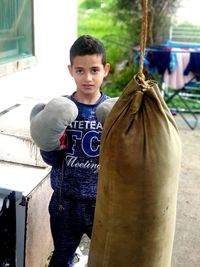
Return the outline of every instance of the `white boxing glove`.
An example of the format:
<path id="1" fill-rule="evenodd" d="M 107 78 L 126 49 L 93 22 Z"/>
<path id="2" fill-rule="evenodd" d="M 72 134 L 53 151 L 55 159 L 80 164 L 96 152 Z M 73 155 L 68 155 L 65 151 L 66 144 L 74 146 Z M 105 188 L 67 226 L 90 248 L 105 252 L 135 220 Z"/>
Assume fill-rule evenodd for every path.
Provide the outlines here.
<path id="1" fill-rule="evenodd" d="M 106 119 L 106 118 L 114 105 L 117 101 L 119 98 L 120 97 L 117 97 L 113 98 L 109 98 L 107 99 L 98 106 L 96 112 L 97 117 L 98 121 L 100 121 L 102 124 L 103 125 Z"/>
<path id="2" fill-rule="evenodd" d="M 34 106 L 31 112 L 30 117 L 30 133 L 32 138 L 38 147 L 43 150 L 46 151 L 60 150 L 65 148 L 65 137 L 66 127 L 76 119 L 78 115 L 78 110 L 76 104 L 72 101 L 66 97 L 59 97 L 53 99 L 47 104 L 40 103 Z"/>

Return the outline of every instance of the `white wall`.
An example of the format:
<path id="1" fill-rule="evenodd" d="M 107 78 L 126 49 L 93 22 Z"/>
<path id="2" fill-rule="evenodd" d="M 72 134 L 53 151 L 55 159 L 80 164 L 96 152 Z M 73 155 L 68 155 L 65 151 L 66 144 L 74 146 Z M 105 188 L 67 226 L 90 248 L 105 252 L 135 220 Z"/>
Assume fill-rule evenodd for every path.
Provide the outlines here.
<path id="1" fill-rule="evenodd" d="M 69 49 L 71 45 L 77 37 L 77 4 L 76 0 L 34 0 L 34 21 L 35 43 L 35 52 L 37 63 L 36 65 L 28 69 L 23 70 L 1 77 L 0 78 L 0 111 L 2 110 L 1 106 L 12 101 L 13 102 L 22 97 L 45 98 L 50 98 L 64 94 L 69 94 L 73 92 L 75 88 L 74 83 L 68 72 L 67 66 L 69 62 Z"/>

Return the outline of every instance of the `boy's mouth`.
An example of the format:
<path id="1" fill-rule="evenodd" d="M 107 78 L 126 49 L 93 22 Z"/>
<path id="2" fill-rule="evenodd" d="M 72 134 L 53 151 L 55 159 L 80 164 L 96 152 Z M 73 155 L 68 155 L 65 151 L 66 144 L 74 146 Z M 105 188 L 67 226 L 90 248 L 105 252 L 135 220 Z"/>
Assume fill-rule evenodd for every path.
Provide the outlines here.
<path id="1" fill-rule="evenodd" d="M 83 84 L 84 89 L 85 88 L 89 88 L 93 87 L 93 84 Z"/>

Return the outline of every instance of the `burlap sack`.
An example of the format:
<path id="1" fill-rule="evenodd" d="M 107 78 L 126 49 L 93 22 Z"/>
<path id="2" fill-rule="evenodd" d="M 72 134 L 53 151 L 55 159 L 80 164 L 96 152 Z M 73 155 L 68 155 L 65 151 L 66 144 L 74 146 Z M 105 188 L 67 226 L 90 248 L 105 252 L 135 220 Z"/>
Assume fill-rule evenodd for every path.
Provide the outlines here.
<path id="1" fill-rule="evenodd" d="M 102 137 L 100 159 L 100 168 L 95 217 L 89 255 L 88 267 L 171 267 L 171 259 L 175 226 L 178 180 L 180 168 L 181 152 L 180 138 L 173 118 L 163 100 L 156 82 L 147 80 L 148 88 L 142 88 L 134 78 L 125 89 L 122 95 L 114 106 L 105 123 Z"/>

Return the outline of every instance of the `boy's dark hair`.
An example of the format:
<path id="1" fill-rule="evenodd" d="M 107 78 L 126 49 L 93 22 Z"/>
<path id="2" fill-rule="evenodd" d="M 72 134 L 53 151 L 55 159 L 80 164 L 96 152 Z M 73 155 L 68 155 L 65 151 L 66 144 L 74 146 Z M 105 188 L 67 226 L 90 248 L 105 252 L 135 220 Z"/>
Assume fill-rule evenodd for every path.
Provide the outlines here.
<path id="1" fill-rule="evenodd" d="M 105 67 L 106 61 L 106 53 L 104 45 L 97 39 L 95 37 L 88 35 L 82 35 L 75 41 L 71 47 L 70 52 L 70 61 L 72 65 L 73 63 L 73 59 L 77 56 L 92 55 L 96 54 L 97 55 L 101 55 L 102 57 L 102 63 Z"/>

